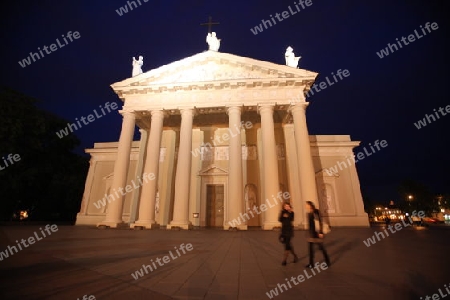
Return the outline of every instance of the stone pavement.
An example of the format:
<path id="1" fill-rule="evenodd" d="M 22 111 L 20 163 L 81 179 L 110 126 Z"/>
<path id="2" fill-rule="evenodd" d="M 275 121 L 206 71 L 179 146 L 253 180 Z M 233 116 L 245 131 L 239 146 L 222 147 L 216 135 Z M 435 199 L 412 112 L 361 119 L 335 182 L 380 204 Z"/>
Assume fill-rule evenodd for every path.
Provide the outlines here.
<path id="1" fill-rule="evenodd" d="M 156 230 L 136 231 L 125 229 L 108 229 L 102 230 L 91 227 L 58 226 L 58 231 L 11 256 L 0 261 L 0 299 L 81 299 L 85 295 L 92 295 L 98 299 L 269 299 L 267 293 L 272 289 L 278 288 L 293 276 L 304 274 L 307 257 L 307 248 L 303 231 L 296 231 L 293 244 L 300 258 L 298 263 L 281 266 L 282 246 L 278 241 L 278 232 L 255 230 L 233 232 L 218 230 L 194 230 L 190 231 Z M 326 244 L 333 266 L 300 283 L 295 284 L 290 280 L 291 288 L 272 297 L 279 299 L 418 299 L 436 293 L 450 283 L 450 231 L 448 227 L 431 227 L 421 231 L 410 227 L 397 232 L 369 247 L 362 242 L 372 236 L 375 231 L 382 231 L 383 227 L 367 228 L 335 228 L 326 238 Z M 6 251 L 8 246 L 16 246 L 15 240 L 31 237 L 43 226 L 2 226 L 0 230 L 0 251 Z M 130 276 L 144 265 L 151 265 L 153 259 L 157 268 L 137 280 Z M 175 247 L 179 250 L 182 243 L 192 243 L 193 249 L 177 256 Z M 156 259 L 163 259 L 172 249 L 172 258 L 161 265 L 156 265 Z M 322 262 L 322 255 L 317 250 L 316 259 Z"/>

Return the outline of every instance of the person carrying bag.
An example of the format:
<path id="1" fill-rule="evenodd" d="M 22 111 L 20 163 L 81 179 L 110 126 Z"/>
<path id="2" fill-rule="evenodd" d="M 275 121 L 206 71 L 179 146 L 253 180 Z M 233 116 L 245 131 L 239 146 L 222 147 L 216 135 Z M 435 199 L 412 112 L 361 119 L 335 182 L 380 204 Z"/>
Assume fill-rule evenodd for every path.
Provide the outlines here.
<path id="1" fill-rule="evenodd" d="M 328 233 L 330 230 L 328 224 L 324 225 L 321 218 L 319 211 L 315 206 L 313 202 L 307 200 L 306 205 L 306 210 L 307 214 L 306 218 L 308 226 L 307 239 L 309 246 L 309 264 L 305 266 L 308 268 L 313 268 L 314 264 L 314 245 L 318 245 L 320 251 L 322 251 L 326 264 L 330 267 L 330 262 L 329 257 L 325 248 L 323 244 L 324 232 Z"/>

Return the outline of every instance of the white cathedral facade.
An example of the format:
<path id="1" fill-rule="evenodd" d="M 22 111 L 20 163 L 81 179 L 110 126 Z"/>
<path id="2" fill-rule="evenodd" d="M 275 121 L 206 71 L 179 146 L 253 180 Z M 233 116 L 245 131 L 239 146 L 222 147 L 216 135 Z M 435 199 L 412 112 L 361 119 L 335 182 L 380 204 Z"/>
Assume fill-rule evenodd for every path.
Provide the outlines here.
<path id="1" fill-rule="evenodd" d="M 306 227 L 304 205 L 306 201 L 313 201 L 331 226 L 369 226 L 368 218 L 364 210 L 358 175 L 354 163 L 336 173 L 325 172 L 339 161 L 346 161 L 359 142 L 351 140 L 348 135 L 309 135 L 305 114 L 308 104 L 305 97 L 318 74 L 288 65 L 282 65 L 210 50 L 206 51 L 112 84 L 112 88 L 124 104 L 120 114 L 124 117 L 119 142 L 96 143 L 92 149 L 85 149 L 91 156 L 81 207 L 77 217 L 76 225 L 91 225 L 111 227 L 128 226 L 132 228 L 165 228 L 190 229 L 194 227 L 214 227 L 244 230 L 251 226 L 269 230 L 279 226 L 278 218 L 282 202 L 276 200 L 290 201 L 296 213 L 294 225 L 302 229 Z M 136 125 L 142 135 L 139 141 L 132 141 Z"/>

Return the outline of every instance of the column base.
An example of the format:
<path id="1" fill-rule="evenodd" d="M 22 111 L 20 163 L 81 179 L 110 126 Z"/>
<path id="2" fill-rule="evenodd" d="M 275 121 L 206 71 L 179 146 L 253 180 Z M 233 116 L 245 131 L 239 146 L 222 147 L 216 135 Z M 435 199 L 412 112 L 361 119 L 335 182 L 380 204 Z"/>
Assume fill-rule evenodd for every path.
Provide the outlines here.
<path id="1" fill-rule="evenodd" d="M 130 229 L 159 229 L 160 227 L 160 225 L 153 222 L 139 222 L 140 221 L 130 224 Z"/>
<path id="2" fill-rule="evenodd" d="M 308 230 L 309 228 L 308 229 L 308 225 L 305 221 L 305 223 L 300 223 L 296 225 L 296 228 L 300 230 Z"/>
<path id="3" fill-rule="evenodd" d="M 173 223 L 175 224 L 168 224 L 166 227 L 167 230 L 178 230 L 182 229 L 185 230 L 189 230 L 193 229 L 193 225 L 190 223 L 179 224 Z"/>
<path id="4" fill-rule="evenodd" d="M 278 222 L 265 222 L 262 227 L 263 230 L 271 230 L 279 228 L 281 228 L 281 224 Z"/>
<path id="5" fill-rule="evenodd" d="M 246 225 L 240 225 L 236 227 L 232 227 L 228 225 L 227 225 L 222 228 L 225 230 L 229 230 L 231 231 L 235 229 L 236 230 L 240 230 L 238 231 L 244 230 L 248 230 L 248 226 Z"/>
<path id="6" fill-rule="evenodd" d="M 76 221 L 75 225 L 87 225 L 96 226 L 97 224 L 102 222 L 105 218 L 105 216 L 87 215 L 85 215 L 77 214 Z"/>
<path id="7" fill-rule="evenodd" d="M 95 226 L 98 228 L 129 228 L 128 224 L 123 222 L 123 221 L 104 221 L 99 223 Z"/>

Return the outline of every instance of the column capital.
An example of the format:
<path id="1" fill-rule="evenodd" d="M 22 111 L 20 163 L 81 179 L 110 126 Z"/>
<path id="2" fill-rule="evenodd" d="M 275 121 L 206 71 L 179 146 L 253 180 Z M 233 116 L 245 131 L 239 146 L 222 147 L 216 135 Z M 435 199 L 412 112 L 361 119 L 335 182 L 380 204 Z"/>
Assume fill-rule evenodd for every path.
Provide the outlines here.
<path id="1" fill-rule="evenodd" d="M 194 117 L 196 113 L 195 108 L 196 107 L 192 107 L 188 106 L 186 107 L 180 107 L 178 108 L 180 112 L 180 113 L 182 116 L 187 114 L 190 113 L 191 113 L 191 116 Z"/>
<path id="2" fill-rule="evenodd" d="M 306 111 L 307 106 L 311 103 L 307 102 L 303 102 L 301 103 L 297 103 L 293 105 L 291 105 L 288 109 L 288 111 L 292 113 L 293 112 L 298 111 L 300 108 L 302 111 Z"/>
<path id="3" fill-rule="evenodd" d="M 240 104 L 239 106 L 235 105 L 236 106 L 229 106 L 225 107 L 227 108 L 227 114 L 229 115 L 230 113 L 235 112 L 241 113 L 242 111 L 242 107 Z"/>
<path id="4" fill-rule="evenodd" d="M 167 116 L 167 114 L 164 110 L 160 109 L 154 109 L 156 110 L 151 110 L 150 113 L 152 118 L 155 117 L 163 117 L 163 118 Z"/>
<path id="5" fill-rule="evenodd" d="M 134 120 L 136 117 L 136 115 L 134 111 L 122 110 L 120 110 L 119 113 L 120 114 L 124 117 L 132 117 Z"/>
<path id="6" fill-rule="evenodd" d="M 261 114 L 261 112 L 265 112 L 268 111 L 272 113 L 273 113 L 275 105 L 275 103 L 267 103 L 263 104 L 258 104 L 257 109 L 259 114 Z"/>

